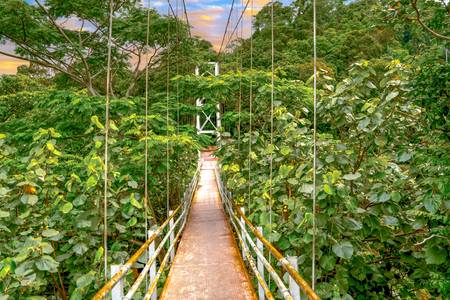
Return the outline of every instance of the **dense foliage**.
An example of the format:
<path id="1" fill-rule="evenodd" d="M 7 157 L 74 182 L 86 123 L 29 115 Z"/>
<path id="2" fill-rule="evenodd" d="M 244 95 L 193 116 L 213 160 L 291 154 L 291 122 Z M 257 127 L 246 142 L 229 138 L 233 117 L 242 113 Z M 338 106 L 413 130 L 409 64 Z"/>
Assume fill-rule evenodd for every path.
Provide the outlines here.
<path id="1" fill-rule="evenodd" d="M 36 295 L 44 296 L 58 295 L 65 299 L 70 294 L 72 299 L 85 299 L 101 284 L 102 272 L 101 263 L 103 252 L 102 244 L 103 162 L 103 122 L 104 99 L 100 97 L 95 98 L 69 92 L 22 92 L 0 98 L 1 133 L 0 204 L 0 239 L 7 242 L 0 244 L 0 285 L 1 295 L 10 295 L 13 299 Z M 110 159 L 109 206 L 108 212 L 110 244 L 109 249 L 109 258 L 112 262 L 125 260 L 144 239 L 143 185 L 144 163 L 144 130 L 143 101 L 140 97 L 124 100 L 114 100 L 111 104 L 112 118 L 110 147 L 111 155 Z M 149 199 L 151 224 L 158 224 L 166 217 L 166 146 L 169 145 L 170 183 L 170 197 L 172 207 L 176 205 L 196 165 L 198 144 L 185 129 L 177 135 L 173 120 L 166 128 L 165 115 L 161 114 L 162 105 L 157 103 L 150 108 L 149 123 Z"/>
<path id="2" fill-rule="evenodd" d="M 415 104 L 411 94 L 410 69 L 396 60 L 391 62 L 383 74 L 378 73 L 365 61 L 352 67 L 349 77 L 336 84 L 325 84 L 318 110 L 319 118 L 317 206 L 318 291 L 323 298 L 351 295 L 356 298 L 391 297 L 405 298 L 422 289 L 433 295 L 445 295 L 449 293 L 448 260 L 448 221 L 450 175 L 448 151 L 450 146 L 446 135 L 439 132 L 432 136 L 418 124 L 426 118 L 425 110 Z M 312 229 L 311 225 L 312 153 L 311 115 L 306 98 L 287 101 L 277 85 L 273 145 L 270 141 L 268 109 L 261 104 L 269 105 L 269 96 L 254 99 L 258 104 L 254 111 L 255 126 L 250 135 L 245 127 L 245 136 L 240 143 L 236 140 L 224 144 L 221 153 L 224 174 L 238 204 L 246 206 L 253 221 L 263 226 L 270 239 L 287 254 L 300 256 L 300 266 L 306 276 L 310 276 Z M 293 102 L 303 106 L 302 110 L 289 110 Z M 271 157 L 273 161 L 273 181 L 269 179 Z M 274 190 L 270 200 L 270 189 Z M 268 209 L 272 205 L 272 214 Z"/>

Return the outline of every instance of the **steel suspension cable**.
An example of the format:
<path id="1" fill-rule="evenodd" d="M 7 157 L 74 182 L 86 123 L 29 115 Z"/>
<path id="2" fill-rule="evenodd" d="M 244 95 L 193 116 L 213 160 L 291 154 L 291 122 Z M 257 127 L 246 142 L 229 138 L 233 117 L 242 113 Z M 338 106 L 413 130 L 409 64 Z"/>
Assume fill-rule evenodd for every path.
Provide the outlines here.
<path id="1" fill-rule="evenodd" d="M 230 37 L 225 45 L 224 50 L 228 46 L 231 40 L 231 38 L 234 34 L 238 28 L 239 25 L 242 20 L 244 14 L 246 10 L 247 9 L 250 2 L 250 0 L 247 0 L 246 4 L 240 15 L 236 24 L 232 32 Z"/>
<path id="2" fill-rule="evenodd" d="M 272 219 L 273 185 L 273 153 L 275 148 L 273 143 L 274 133 L 274 51 L 275 53 L 274 44 L 274 0 L 271 3 L 271 93 L 270 116 L 270 146 L 271 148 L 269 162 L 270 167 L 269 180 L 269 220 L 270 230 L 269 241 L 272 242 Z M 271 254 L 269 254 L 269 264 L 271 261 Z M 270 285 L 270 276 L 269 278 L 269 287 Z"/>
<path id="3" fill-rule="evenodd" d="M 179 15 L 178 6 L 179 2 L 180 1 L 176 0 L 176 49 L 176 74 L 177 78 L 176 85 L 176 97 L 177 123 L 177 128 L 176 126 L 177 131 L 177 135 L 179 135 L 179 128 L 180 116 L 179 97 L 179 81 L 178 77 L 179 73 L 179 48 L 180 44 L 179 37 L 179 18 L 178 13 Z"/>
<path id="4" fill-rule="evenodd" d="M 239 71 L 239 90 L 238 109 L 238 150 L 240 154 L 241 142 L 241 109 L 243 92 L 242 87 L 242 43 L 238 46 L 240 47 L 239 51 L 237 51 L 238 63 L 237 61 L 238 66 L 237 67 Z M 236 35 L 238 41 L 241 43 L 242 41 L 242 28 L 243 22 L 240 22 L 241 26 L 240 36 L 238 31 Z M 240 6 L 242 10 L 243 4 L 242 0 L 240 0 Z"/>
<path id="5" fill-rule="evenodd" d="M 186 21 L 188 28 L 189 33 L 189 37 L 192 37 L 191 31 L 190 24 L 188 16 L 186 4 L 185 0 L 181 1 L 183 2 L 184 16 L 185 14 Z"/>
<path id="6" fill-rule="evenodd" d="M 317 62 L 316 39 L 316 0 L 313 0 L 313 56 L 314 72 L 313 95 L 313 135 L 313 191 L 312 224 L 313 228 L 312 251 L 312 289 L 315 290 L 315 267 L 316 245 L 316 196 L 317 192 L 316 189 L 317 155 Z"/>
<path id="7" fill-rule="evenodd" d="M 251 197 L 252 186 L 251 177 L 251 163 L 252 141 L 252 126 L 253 94 L 253 16 L 254 2 L 255 1 L 251 0 L 251 5 L 250 28 L 250 72 L 249 95 L 249 129 L 248 162 L 248 193 L 249 209 L 249 213 L 251 213 L 252 198 Z"/>
<path id="8" fill-rule="evenodd" d="M 144 184 L 144 212 L 145 232 L 144 236 L 147 237 L 148 229 L 148 105 L 149 83 L 149 75 L 148 56 L 147 52 L 147 58 L 145 72 L 145 151 Z M 150 0 L 148 0 L 147 13 L 146 43 L 145 48 L 146 46 L 146 51 L 149 51 L 149 42 L 150 20 Z M 146 253 L 145 256 L 148 260 L 148 249 L 146 249 Z M 148 289 L 148 277 L 146 277 L 146 286 Z"/>
<path id="9" fill-rule="evenodd" d="M 228 16 L 227 21 L 224 32 L 221 43 L 220 48 L 218 52 L 218 53 L 217 57 L 219 58 L 221 53 L 226 36 L 228 29 L 228 27 L 230 23 L 233 10 L 235 2 L 235 0 L 232 0 L 232 2 L 230 10 Z"/>
<path id="10" fill-rule="evenodd" d="M 107 67 L 106 92 L 105 115 L 104 138 L 105 138 L 104 155 L 104 189 L 103 210 L 104 220 L 103 237 L 104 259 L 104 278 L 106 282 L 108 279 L 108 266 L 107 262 L 108 252 L 107 244 L 108 238 L 107 231 L 108 227 L 107 220 L 108 219 L 107 215 L 108 203 L 107 204 L 108 196 L 108 174 L 109 156 L 108 158 L 109 150 L 108 146 L 109 138 L 110 116 L 110 100 L 111 78 L 111 65 L 112 31 L 113 9 L 113 1 L 109 0 L 109 9 L 108 32 Z"/>
<path id="11" fill-rule="evenodd" d="M 169 153 L 169 108 L 170 86 L 169 88 L 170 80 L 170 58 L 171 52 L 169 51 L 170 39 L 170 9 L 168 9 L 168 16 L 167 45 L 168 52 L 167 56 L 167 60 L 166 89 L 166 202 L 167 216 L 170 216 L 170 186 Z M 169 6 L 171 8 L 170 0 L 168 0 Z"/>

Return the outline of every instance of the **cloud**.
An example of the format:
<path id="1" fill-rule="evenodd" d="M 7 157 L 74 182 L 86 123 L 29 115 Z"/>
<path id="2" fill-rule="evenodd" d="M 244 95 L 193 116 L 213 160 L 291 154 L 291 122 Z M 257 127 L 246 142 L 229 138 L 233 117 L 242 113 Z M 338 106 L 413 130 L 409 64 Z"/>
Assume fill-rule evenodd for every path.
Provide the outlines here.
<path id="1" fill-rule="evenodd" d="M 1 54 L 0 55 L 0 75 L 3 74 L 16 74 L 17 70 L 17 67 L 23 65 L 28 65 L 28 62 L 24 60 L 17 59 Z M 13 55 L 15 47 L 14 44 L 10 42 L 6 42 L 5 44 L 1 45 L 0 46 L 0 50 L 7 53 L 12 53 Z"/>

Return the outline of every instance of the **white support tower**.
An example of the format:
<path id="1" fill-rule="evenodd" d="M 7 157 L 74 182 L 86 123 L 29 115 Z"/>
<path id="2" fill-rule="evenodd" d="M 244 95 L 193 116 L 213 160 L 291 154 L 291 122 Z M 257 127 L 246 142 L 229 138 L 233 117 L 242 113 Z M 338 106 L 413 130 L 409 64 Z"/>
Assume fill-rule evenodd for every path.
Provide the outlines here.
<path id="1" fill-rule="evenodd" d="M 196 119 L 196 126 L 198 134 L 213 134 L 217 136 L 221 135 L 220 134 L 221 122 L 221 104 L 217 103 L 215 112 L 206 112 L 202 107 L 206 105 L 207 99 L 196 99 L 196 106 L 200 108 L 200 110 L 197 114 Z M 219 76 L 219 62 L 209 62 L 208 65 L 214 67 L 214 72 L 207 71 L 200 73 L 199 67 L 195 67 L 195 76 L 207 76 L 209 75 L 214 76 Z"/>

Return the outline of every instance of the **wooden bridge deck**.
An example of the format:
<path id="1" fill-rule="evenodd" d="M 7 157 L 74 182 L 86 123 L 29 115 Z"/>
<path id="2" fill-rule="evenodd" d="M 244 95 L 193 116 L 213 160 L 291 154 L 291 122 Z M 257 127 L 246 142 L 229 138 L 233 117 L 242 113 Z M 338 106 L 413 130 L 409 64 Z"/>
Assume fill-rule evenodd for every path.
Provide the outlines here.
<path id="1" fill-rule="evenodd" d="M 238 300 L 243 299 L 257 299 L 247 272 L 244 266 L 221 204 L 214 171 L 216 161 L 207 158 L 203 163 L 201 170 L 199 184 L 193 200 L 190 214 L 170 272 L 161 295 L 161 299 L 176 300 L 194 300 L 209 299 L 213 300 L 228 299 Z"/>

